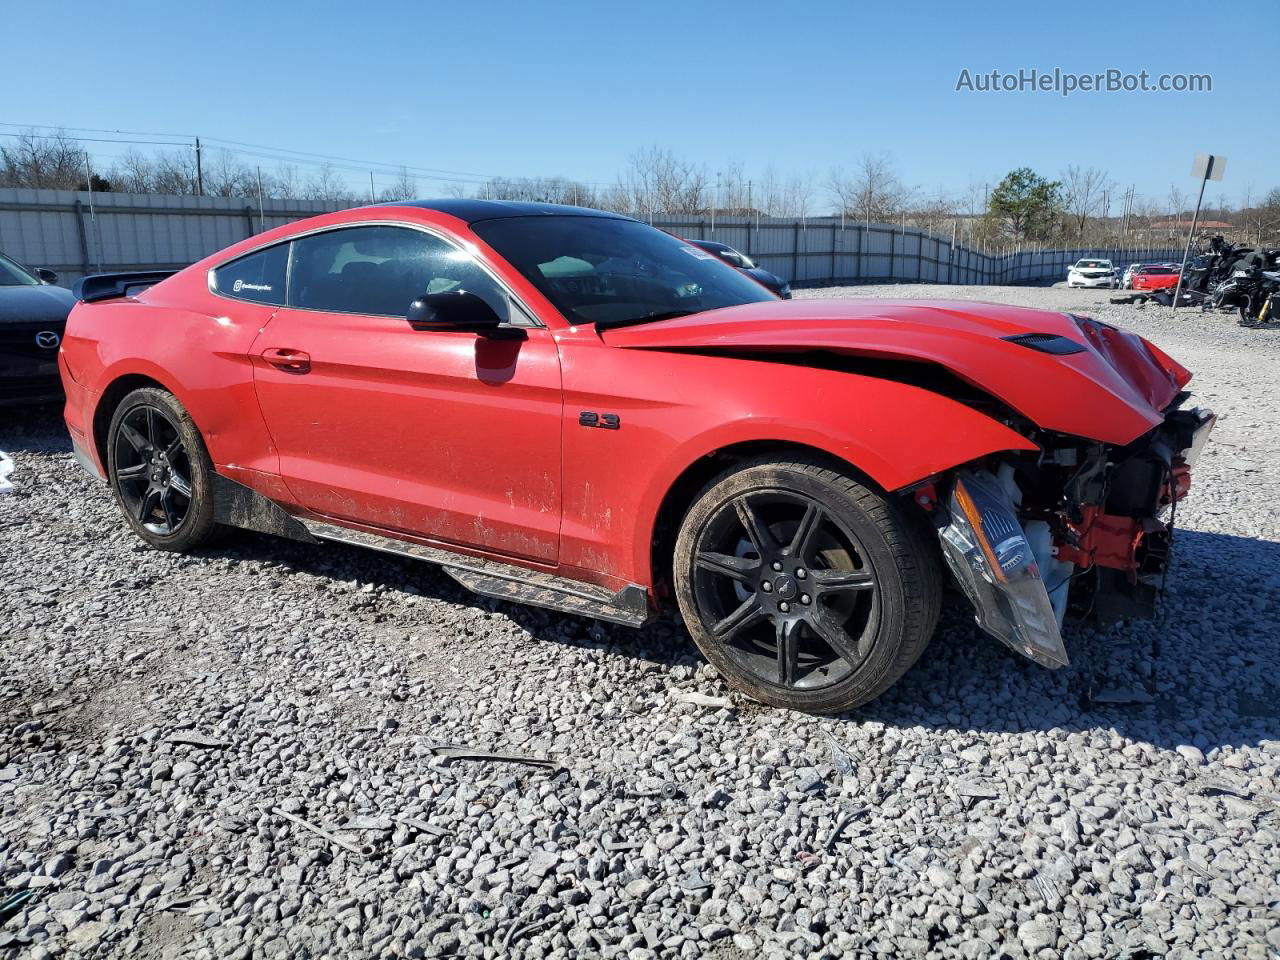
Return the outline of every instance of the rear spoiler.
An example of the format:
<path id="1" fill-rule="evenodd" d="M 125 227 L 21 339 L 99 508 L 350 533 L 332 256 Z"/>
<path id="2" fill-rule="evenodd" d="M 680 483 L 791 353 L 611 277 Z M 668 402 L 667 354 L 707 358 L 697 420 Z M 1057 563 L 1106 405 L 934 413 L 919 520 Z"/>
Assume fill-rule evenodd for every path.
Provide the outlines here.
<path id="1" fill-rule="evenodd" d="M 86 276 L 73 283 L 72 291 L 77 300 L 87 303 L 126 296 L 157 283 L 173 275 L 178 271 L 162 271 L 121 272 Z"/>

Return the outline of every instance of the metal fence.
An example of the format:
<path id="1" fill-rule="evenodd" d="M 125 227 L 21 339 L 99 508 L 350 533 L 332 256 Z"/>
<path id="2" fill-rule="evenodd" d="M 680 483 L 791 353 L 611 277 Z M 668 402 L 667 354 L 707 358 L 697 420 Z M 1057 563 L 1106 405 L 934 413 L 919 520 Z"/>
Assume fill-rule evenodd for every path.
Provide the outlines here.
<path id="1" fill-rule="evenodd" d="M 318 201 L 267 199 L 260 204 L 234 198 L 127 194 L 0 188 L 0 251 L 26 265 L 53 268 L 65 285 L 88 273 L 143 269 L 177 269 L 260 231 L 338 208 L 342 205 Z M 1068 265 L 1083 257 L 1109 258 L 1118 266 L 1131 262 L 1179 260 L 1182 251 L 1160 248 L 1090 249 L 983 252 L 924 231 L 890 225 L 847 222 L 839 218 L 776 219 L 764 217 L 699 217 L 655 215 L 649 219 L 654 225 L 690 239 L 714 239 L 742 250 L 764 267 L 798 286 L 880 282 L 924 282 L 966 284 L 1012 284 L 1064 279 Z"/>

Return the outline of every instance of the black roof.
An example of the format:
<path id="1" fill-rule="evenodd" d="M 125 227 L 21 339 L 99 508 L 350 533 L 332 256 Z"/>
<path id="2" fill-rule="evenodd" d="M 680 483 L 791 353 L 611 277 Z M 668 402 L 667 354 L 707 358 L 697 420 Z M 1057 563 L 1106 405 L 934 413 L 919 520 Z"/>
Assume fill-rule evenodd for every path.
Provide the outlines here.
<path id="1" fill-rule="evenodd" d="M 549 215 L 562 215 L 623 219 L 631 219 L 619 214 L 569 205 L 529 202 L 456 198 L 446 198 L 433 200 L 410 200 L 385 203 L 379 206 L 417 207 L 432 210 L 456 217 L 470 224 L 481 221 L 504 218 Z"/>

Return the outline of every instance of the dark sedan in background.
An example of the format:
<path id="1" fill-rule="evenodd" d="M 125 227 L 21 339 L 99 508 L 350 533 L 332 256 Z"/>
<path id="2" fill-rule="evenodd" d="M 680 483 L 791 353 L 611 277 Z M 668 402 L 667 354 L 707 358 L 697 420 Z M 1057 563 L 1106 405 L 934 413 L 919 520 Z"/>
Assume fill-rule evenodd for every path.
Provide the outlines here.
<path id="1" fill-rule="evenodd" d="M 774 274 L 760 267 L 744 254 L 728 245 L 718 242 L 702 240 L 688 240 L 687 242 L 714 255 L 748 275 L 779 296 L 785 299 L 791 299 L 791 289 L 788 283 Z"/>
<path id="2" fill-rule="evenodd" d="M 51 402 L 59 401 L 63 394 L 57 366 L 57 359 L 67 316 L 76 299 L 70 291 L 53 285 L 57 278 L 52 271 L 40 269 L 33 272 L 0 253 L 0 405 Z"/>

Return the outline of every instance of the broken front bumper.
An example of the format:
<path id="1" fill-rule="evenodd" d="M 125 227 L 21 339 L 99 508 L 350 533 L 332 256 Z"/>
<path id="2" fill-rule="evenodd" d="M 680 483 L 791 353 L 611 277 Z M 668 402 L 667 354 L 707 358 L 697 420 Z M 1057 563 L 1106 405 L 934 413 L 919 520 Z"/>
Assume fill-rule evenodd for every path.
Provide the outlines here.
<path id="1" fill-rule="evenodd" d="M 1057 616 L 1028 535 L 1018 521 L 1013 503 L 1001 482 L 988 471 L 969 470 L 958 473 L 952 488 L 949 524 L 939 530 L 944 556 L 958 583 L 974 605 L 978 625 L 1014 650 L 1047 667 L 1061 667 L 1069 663 Z"/>

